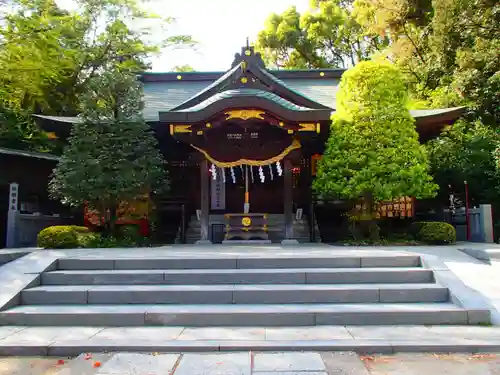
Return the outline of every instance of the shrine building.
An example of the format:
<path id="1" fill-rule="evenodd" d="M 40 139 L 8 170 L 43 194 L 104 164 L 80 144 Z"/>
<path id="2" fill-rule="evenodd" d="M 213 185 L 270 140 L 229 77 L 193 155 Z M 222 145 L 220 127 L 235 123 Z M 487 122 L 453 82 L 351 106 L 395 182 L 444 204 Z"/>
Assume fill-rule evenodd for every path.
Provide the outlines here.
<path id="1" fill-rule="evenodd" d="M 336 94 L 344 69 L 303 70 L 268 70 L 258 52 L 247 46 L 236 56 L 228 72 L 145 73 L 140 76 L 144 86 L 144 118 L 154 130 L 168 165 L 171 188 L 169 194 L 156 202 L 160 225 L 185 242 L 209 242 L 258 240 L 276 242 L 297 240 L 301 242 L 316 241 L 319 236 L 314 214 L 313 196 L 311 187 L 317 161 L 323 152 L 328 135 L 332 115 L 336 107 Z M 461 116 L 463 108 L 410 111 L 416 122 L 416 128 L 422 142 L 437 136 L 445 126 L 451 124 Z M 42 127 L 63 139 L 69 135 L 71 125 L 81 120 L 75 117 L 38 116 Z M 401 203 L 402 216 L 411 216 L 412 209 Z"/>

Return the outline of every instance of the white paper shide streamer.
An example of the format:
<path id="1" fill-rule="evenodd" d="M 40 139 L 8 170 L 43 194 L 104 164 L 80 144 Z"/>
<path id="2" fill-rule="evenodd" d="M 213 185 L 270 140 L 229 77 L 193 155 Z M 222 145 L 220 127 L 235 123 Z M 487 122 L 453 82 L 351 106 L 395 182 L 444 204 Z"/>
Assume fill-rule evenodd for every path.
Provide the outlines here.
<path id="1" fill-rule="evenodd" d="M 279 161 L 277 162 L 276 163 L 276 168 L 279 176 L 282 176 L 283 171 L 281 165 Z"/>
<path id="2" fill-rule="evenodd" d="M 217 178 L 217 170 L 215 165 L 213 164 L 211 164 L 211 168 L 210 169 L 212 176 L 213 180 L 216 180 Z"/>
<path id="3" fill-rule="evenodd" d="M 222 166 L 221 171 L 223 179 L 223 183 L 226 183 L 226 174 L 224 166 L 223 168 Z"/>
<path id="4" fill-rule="evenodd" d="M 272 167 L 272 164 L 271 164 L 267 167 L 269 167 L 270 175 L 271 180 L 274 180 L 274 175 Z"/>
<path id="5" fill-rule="evenodd" d="M 259 169 L 259 176 L 261 180 L 262 183 L 266 182 L 265 181 L 265 177 L 264 172 L 262 166 L 260 166 Z"/>
<path id="6" fill-rule="evenodd" d="M 231 167 L 231 175 L 234 185 L 236 182 L 236 178 L 235 174 L 234 169 L 235 168 Z"/>

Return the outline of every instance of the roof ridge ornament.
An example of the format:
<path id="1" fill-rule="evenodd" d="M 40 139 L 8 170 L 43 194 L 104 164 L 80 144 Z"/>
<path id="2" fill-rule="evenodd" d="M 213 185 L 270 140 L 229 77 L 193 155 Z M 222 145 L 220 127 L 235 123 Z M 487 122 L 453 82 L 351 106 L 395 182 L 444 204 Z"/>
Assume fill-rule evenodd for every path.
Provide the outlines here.
<path id="1" fill-rule="evenodd" d="M 255 52 L 255 48 L 249 44 L 249 41 L 247 37 L 247 45 L 242 48 L 241 53 L 236 53 L 233 62 L 231 66 L 233 68 L 242 62 L 247 68 L 251 65 L 258 66 L 265 69 L 265 64 L 260 53 L 261 52 Z"/>

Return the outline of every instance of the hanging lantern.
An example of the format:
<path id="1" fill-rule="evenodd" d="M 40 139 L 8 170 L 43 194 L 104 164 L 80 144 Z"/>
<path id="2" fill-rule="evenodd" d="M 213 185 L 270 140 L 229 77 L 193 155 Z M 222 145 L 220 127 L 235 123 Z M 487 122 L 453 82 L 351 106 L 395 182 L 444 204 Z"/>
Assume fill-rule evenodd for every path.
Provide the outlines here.
<path id="1" fill-rule="evenodd" d="M 283 171 L 281 165 L 279 161 L 275 163 L 277 164 L 276 165 L 277 171 L 279 176 L 282 176 Z"/>
<path id="2" fill-rule="evenodd" d="M 271 164 L 267 167 L 269 167 L 270 175 L 271 180 L 274 180 L 274 175 L 272 167 L 272 164 Z"/>
<path id="3" fill-rule="evenodd" d="M 235 168 L 231 167 L 231 175 L 234 185 L 236 182 L 236 178 L 235 174 L 234 169 Z"/>

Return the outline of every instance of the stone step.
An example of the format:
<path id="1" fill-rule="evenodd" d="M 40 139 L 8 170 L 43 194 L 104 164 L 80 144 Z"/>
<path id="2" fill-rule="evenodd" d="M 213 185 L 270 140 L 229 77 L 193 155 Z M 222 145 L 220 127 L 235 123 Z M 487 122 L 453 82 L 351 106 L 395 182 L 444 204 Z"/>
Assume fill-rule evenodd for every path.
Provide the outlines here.
<path id="1" fill-rule="evenodd" d="M 305 285 L 300 285 L 121 285 L 106 285 L 58 286 L 44 286 L 36 287 L 23 291 L 21 295 L 21 303 L 25 305 L 87 304 L 251 304 L 346 303 L 414 303 L 448 302 L 449 298 L 448 289 L 435 284 L 371 284 Z"/>
<path id="2" fill-rule="evenodd" d="M 112 374 L 140 374 L 165 373 L 165 363 L 151 361 L 150 353 L 241 351 L 245 350 L 274 352 L 287 351 L 355 351 L 362 354 L 420 352 L 429 353 L 434 370 L 439 361 L 444 361 L 449 371 L 450 359 L 464 371 L 458 373 L 472 373 L 463 369 L 464 362 L 455 356 L 437 356 L 431 353 L 470 353 L 463 360 L 473 364 L 478 373 L 485 375 L 491 373 L 481 365 L 488 364 L 489 359 L 496 360 L 496 355 L 470 355 L 476 353 L 500 352 L 500 336 L 497 327 L 455 326 L 349 326 L 261 327 L 209 327 L 205 328 L 173 327 L 130 327 L 126 328 L 106 327 L 31 327 L 6 326 L 0 328 L 0 356 L 52 356 L 52 370 L 61 375 L 72 374 L 76 375 L 106 372 L 103 367 L 91 369 L 96 360 L 104 365 L 112 352 L 147 352 L 148 360 L 142 360 L 138 355 L 120 354 L 121 366 L 112 370 Z M 12 366 L 8 358 L 3 358 L 2 368 L 16 368 L 15 374 L 32 375 L 39 374 L 37 365 Z M 358 372 L 351 367 L 339 370 L 346 361 L 336 361 L 333 373 L 358 375 L 366 372 Z M 53 368 L 59 357 L 79 356 L 83 352 L 81 357 Z M 149 367 L 152 363 L 164 365 L 159 369 L 153 370 Z M 381 358 L 380 364 L 394 364 L 392 360 Z M 218 374 L 229 374 L 218 367 Z M 306 371 L 297 373 L 303 375 L 314 374 Z M 216 357 L 221 365 L 226 359 Z M 79 366 L 65 368 L 73 362 Z M 429 374 L 452 373 L 434 371 Z M 418 361 L 421 356 L 411 356 Z M 347 353 L 336 353 L 343 357 Z M 31 362 L 33 358 L 22 358 Z M 259 354 L 251 353 L 258 359 Z M 412 374 L 419 373 L 417 368 Z"/>
<path id="3" fill-rule="evenodd" d="M 58 269 L 65 270 L 147 269 L 245 269 L 268 268 L 347 268 L 370 267 L 417 267 L 421 266 L 420 256 L 416 255 L 397 254 L 388 256 L 381 255 L 351 256 L 341 255 L 337 256 L 333 253 L 330 257 L 315 257 L 295 255 L 291 257 L 282 256 L 278 257 L 269 256 L 249 257 L 242 256 L 237 258 L 213 257 L 183 258 L 179 257 L 171 258 L 164 257 L 160 258 L 151 257 L 147 258 L 85 258 L 63 258 L 58 260 Z"/>
<path id="4" fill-rule="evenodd" d="M 434 281 L 432 270 L 415 267 L 407 268 L 392 268 L 335 268 L 331 269 L 317 268 L 259 269 L 238 269 L 156 270 L 62 270 L 43 273 L 41 277 L 41 283 L 45 285 L 101 285 L 105 284 L 124 285 L 151 284 L 175 284 L 192 285 L 227 284 L 339 284 L 346 283 L 350 284 L 371 283 L 430 283 Z"/>
<path id="5" fill-rule="evenodd" d="M 325 304 L 211 305 L 77 305 L 73 306 L 61 305 L 19 306 L 0 312 L 0 325 L 37 326 L 111 326 L 115 327 L 136 326 L 294 326 L 329 325 L 387 325 L 408 324 L 417 325 L 468 324 L 468 311 L 449 303 L 379 304 Z"/>

